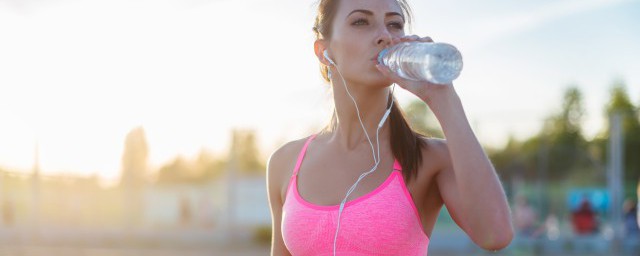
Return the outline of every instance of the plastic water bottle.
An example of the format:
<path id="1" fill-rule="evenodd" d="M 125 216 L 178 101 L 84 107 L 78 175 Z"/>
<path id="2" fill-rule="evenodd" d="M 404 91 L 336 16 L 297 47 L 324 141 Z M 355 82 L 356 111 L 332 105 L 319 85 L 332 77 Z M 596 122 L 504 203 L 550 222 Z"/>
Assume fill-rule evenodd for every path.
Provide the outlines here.
<path id="1" fill-rule="evenodd" d="M 418 81 L 427 81 L 436 84 L 449 84 L 458 77 L 463 65 L 461 53 L 454 46 L 445 43 L 415 42 L 404 42 L 385 49 L 381 51 L 378 57 L 378 62 L 382 64 L 401 77 L 409 80 Z"/>

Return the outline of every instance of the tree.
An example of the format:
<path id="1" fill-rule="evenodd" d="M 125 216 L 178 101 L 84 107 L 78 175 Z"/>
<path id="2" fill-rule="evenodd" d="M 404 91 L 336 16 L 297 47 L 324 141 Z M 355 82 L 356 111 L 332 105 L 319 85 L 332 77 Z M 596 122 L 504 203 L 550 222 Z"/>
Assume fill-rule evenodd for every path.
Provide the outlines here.
<path id="1" fill-rule="evenodd" d="M 191 174 L 189 163 L 180 156 L 177 156 L 174 160 L 164 165 L 157 170 L 157 175 L 156 182 L 161 184 L 178 183 L 182 183 L 189 182 Z"/>
<path id="2" fill-rule="evenodd" d="M 148 159 L 148 147 L 143 127 L 138 127 L 129 132 L 125 139 L 125 145 L 122 157 L 121 180 L 120 184 L 123 188 L 123 200 L 124 206 L 123 218 L 128 228 L 135 226 L 141 223 L 144 209 L 143 188 L 146 182 L 147 167 Z"/>
<path id="3" fill-rule="evenodd" d="M 210 153 L 204 150 L 203 149 L 193 161 L 186 161 L 183 157 L 179 156 L 172 161 L 159 168 L 156 174 L 156 182 L 160 184 L 192 183 L 203 183 L 220 177 L 227 161 L 221 159 L 217 159 Z"/>
<path id="4" fill-rule="evenodd" d="M 492 163 L 502 179 L 507 180 L 511 180 L 515 176 L 526 179 L 533 179 L 535 172 L 532 165 L 528 165 L 527 159 L 527 155 L 523 153 L 524 143 L 518 141 L 511 136 L 504 148 L 497 150 L 488 150 L 487 152 Z"/>
<path id="5" fill-rule="evenodd" d="M 539 175 L 552 180 L 559 180 L 567 177 L 573 171 L 581 171 L 586 168 L 592 167 L 587 146 L 587 142 L 582 135 L 581 124 L 585 112 L 583 104 L 582 94 L 576 86 L 570 86 L 564 93 L 562 106 L 558 112 L 548 117 L 540 132 L 536 135 L 521 142 L 511 139 L 506 147 L 500 151 L 492 152 L 490 156 L 497 170 L 509 176 L 516 175 L 529 180 L 536 179 Z"/>
<path id="6" fill-rule="evenodd" d="M 542 161 L 538 160 L 537 162 L 548 166 L 548 170 L 551 178 L 564 178 L 571 171 L 575 169 L 582 169 L 590 167 L 590 163 L 587 149 L 587 142 L 583 136 L 581 126 L 583 117 L 585 112 L 582 98 L 582 94 L 577 87 L 571 86 L 565 91 L 562 109 L 559 113 L 549 118 L 544 127 L 541 133 L 538 158 L 542 157 L 547 159 Z"/>
<path id="7" fill-rule="evenodd" d="M 405 115 L 409 124 L 413 129 L 422 134 L 429 136 L 440 137 L 440 138 L 444 137 L 443 133 L 437 120 L 432 112 L 429 108 L 426 103 L 420 100 L 413 100 L 407 104 L 404 108 Z"/>
<path id="8" fill-rule="evenodd" d="M 148 157 L 149 151 L 144 130 L 142 127 L 138 127 L 129 132 L 129 133 L 126 137 L 124 151 L 122 156 L 121 183 L 125 183 L 134 186 L 141 186 L 145 182 L 147 173 Z"/>
<path id="9" fill-rule="evenodd" d="M 255 174 L 264 174 L 266 167 L 264 163 L 260 158 L 259 152 L 256 139 L 255 132 L 251 130 L 234 130 L 232 133 L 232 140 L 229 155 L 229 161 L 232 161 L 231 166 L 236 169 L 239 173 L 252 175 Z"/>
<path id="10" fill-rule="evenodd" d="M 625 174 L 624 179 L 627 181 L 637 181 L 640 176 L 640 158 L 636 156 L 640 149 L 640 121 L 638 118 L 638 109 L 630 100 L 627 92 L 625 82 L 618 80 L 614 82 L 610 92 L 610 98 L 605 108 L 605 114 L 608 118 L 615 113 L 619 113 L 623 116 L 622 127 L 624 142 L 624 160 Z M 608 139 L 610 135 L 610 128 L 608 125 L 605 129 L 595 141 L 598 144 L 600 156 L 606 162 L 608 161 L 607 157 L 608 143 Z"/>
<path id="11" fill-rule="evenodd" d="M 213 179 L 219 178 L 222 174 L 226 165 L 227 165 L 228 160 L 224 159 L 220 159 L 215 157 L 210 153 L 203 149 L 195 160 L 193 168 L 198 175 L 198 179 L 203 181 Z"/>

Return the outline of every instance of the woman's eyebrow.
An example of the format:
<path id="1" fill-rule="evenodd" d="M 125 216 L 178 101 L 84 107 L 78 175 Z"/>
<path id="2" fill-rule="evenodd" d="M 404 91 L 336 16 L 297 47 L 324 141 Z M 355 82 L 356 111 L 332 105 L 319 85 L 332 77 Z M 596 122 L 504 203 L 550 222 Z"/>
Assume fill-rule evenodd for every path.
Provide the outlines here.
<path id="1" fill-rule="evenodd" d="M 348 17 L 354 13 L 355 13 L 359 12 L 370 16 L 374 14 L 372 11 L 363 9 L 357 9 L 352 11 L 346 16 Z M 392 16 L 400 16 L 404 21 L 404 16 L 401 14 L 397 12 L 388 12 L 384 15 L 387 17 Z"/>
<path id="2" fill-rule="evenodd" d="M 359 9 L 358 9 L 351 11 L 347 16 L 347 17 L 353 14 L 353 13 L 360 12 L 366 15 L 373 15 L 373 12 L 369 10 Z"/>

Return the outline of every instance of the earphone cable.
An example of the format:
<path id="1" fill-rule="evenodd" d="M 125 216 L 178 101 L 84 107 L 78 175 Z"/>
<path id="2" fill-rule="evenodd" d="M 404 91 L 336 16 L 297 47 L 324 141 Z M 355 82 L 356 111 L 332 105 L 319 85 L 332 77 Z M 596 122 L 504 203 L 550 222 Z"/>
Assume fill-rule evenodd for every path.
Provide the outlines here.
<path id="1" fill-rule="evenodd" d="M 379 132 L 390 110 L 394 103 L 393 97 L 392 96 L 395 88 L 395 84 L 393 85 L 392 90 L 390 97 L 391 102 L 385 114 L 384 120 L 381 121 L 376 130 L 376 145 L 377 153 L 363 123 L 357 103 L 355 99 L 351 94 L 346 84 L 346 82 L 340 71 L 336 69 L 343 82 L 343 85 L 348 95 L 351 99 L 354 104 L 359 121 L 367 139 L 371 147 L 374 160 L 374 166 L 368 171 L 360 175 L 356 182 L 351 186 L 347 193 L 345 197 L 342 201 L 340 205 L 338 215 L 337 226 L 336 231 L 334 236 L 333 255 L 336 256 L 336 249 L 338 233 L 340 226 L 341 218 L 341 214 L 343 210 L 349 195 L 354 191 L 360 181 L 369 174 L 376 170 L 380 162 L 380 153 L 379 136 Z"/>

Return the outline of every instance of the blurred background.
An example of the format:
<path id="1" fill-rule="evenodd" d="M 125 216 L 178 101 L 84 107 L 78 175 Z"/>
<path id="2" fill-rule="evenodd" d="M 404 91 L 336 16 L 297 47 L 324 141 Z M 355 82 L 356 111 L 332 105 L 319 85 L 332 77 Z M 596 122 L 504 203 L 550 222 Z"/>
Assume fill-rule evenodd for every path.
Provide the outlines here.
<path id="1" fill-rule="evenodd" d="M 299 139 L 317 131 L 328 122 L 332 108 L 330 89 L 321 79 L 313 50 L 314 1 L 286 0 L 132 0 L 0 0 L 0 255 L 268 255 L 272 228 L 266 192 L 265 165 L 270 153 L 289 140 Z M 511 204 L 517 235 L 509 247 L 498 253 L 484 252 L 472 243 L 443 209 L 431 238 L 429 255 L 638 255 L 640 244 L 637 220 L 638 184 L 640 176 L 640 0 L 554 0 L 492 1 L 451 0 L 447 1 L 410 1 L 415 15 L 411 33 L 456 45 L 462 53 L 466 65 L 455 85 L 474 130 L 493 161 Z M 443 137 L 436 120 L 426 105 L 398 87 L 395 93 L 414 127 L 435 137 Z"/>

